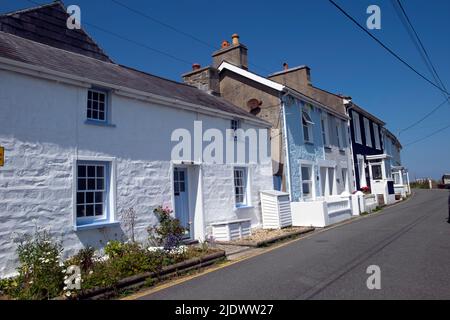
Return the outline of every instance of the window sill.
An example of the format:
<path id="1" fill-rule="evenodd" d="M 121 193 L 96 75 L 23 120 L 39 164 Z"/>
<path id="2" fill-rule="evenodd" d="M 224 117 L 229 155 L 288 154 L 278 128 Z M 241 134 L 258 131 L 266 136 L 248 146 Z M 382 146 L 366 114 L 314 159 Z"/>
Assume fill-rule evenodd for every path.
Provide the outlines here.
<path id="1" fill-rule="evenodd" d="M 74 226 L 74 230 L 77 231 L 90 230 L 94 229 L 98 229 L 102 228 L 119 226 L 120 224 L 120 222 L 109 222 L 102 221 L 104 222 L 96 222 L 89 224 L 82 225 L 78 225 Z"/>
<path id="2" fill-rule="evenodd" d="M 113 128 L 117 126 L 114 124 L 99 121 L 91 120 L 88 119 L 87 121 L 86 119 L 84 123 L 87 125 L 92 125 L 104 127 L 109 127 Z"/>
<path id="3" fill-rule="evenodd" d="M 235 208 L 235 210 L 246 209 L 251 209 L 255 207 L 252 205 L 242 205 L 240 206 L 235 206 L 234 210 Z"/>
<path id="4" fill-rule="evenodd" d="M 314 143 L 309 141 L 308 141 L 303 142 L 307 145 L 314 145 Z"/>

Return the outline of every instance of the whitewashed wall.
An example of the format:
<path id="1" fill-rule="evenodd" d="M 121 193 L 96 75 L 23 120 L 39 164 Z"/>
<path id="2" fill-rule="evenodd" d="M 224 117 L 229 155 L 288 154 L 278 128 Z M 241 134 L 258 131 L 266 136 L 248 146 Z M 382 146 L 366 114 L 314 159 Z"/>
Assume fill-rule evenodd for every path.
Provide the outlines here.
<path id="1" fill-rule="evenodd" d="M 116 157 L 117 178 L 116 217 L 127 208 L 133 207 L 138 215 L 137 234 L 139 240 L 145 240 L 147 235 L 146 228 L 157 222 L 152 212 L 156 206 L 165 205 L 172 207 L 172 192 L 170 155 L 173 145 L 170 141 L 172 131 L 177 128 L 193 128 L 194 120 L 203 120 L 204 125 L 224 130 L 230 128 L 230 120 L 212 117 L 168 107 L 159 106 L 113 95 L 111 108 L 114 127 L 104 127 L 84 124 L 87 89 L 0 70 L 0 145 L 5 147 L 5 166 L 0 168 L 0 276 L 6 276 L 12 273 L 17 265 L 15 250 L 18 244 L 14 241 L 17 235 L 34 232 L 35 226 L 48 228 L 54 237 L 62 241 L 66 258 L 74 254 L 81 248 L 88 245 L 100 248 L 110 239 L 126 239 L 127 235 L 124 226 L 81 231 L 73 231 L 72 169 L 75 156 Z M 203 186 L 203 211 L 206 228 L 209 223 L 234 218 L 251 218 L 253 227 L 260 223 L 259 190 L 272 189 L 271 165 L 251 164 L 251 195 L 253 208 L 234 210 L 233 170 L 231 165 L 202 165 Z M 249 127 L 244 121 L 243 128 Z"/>

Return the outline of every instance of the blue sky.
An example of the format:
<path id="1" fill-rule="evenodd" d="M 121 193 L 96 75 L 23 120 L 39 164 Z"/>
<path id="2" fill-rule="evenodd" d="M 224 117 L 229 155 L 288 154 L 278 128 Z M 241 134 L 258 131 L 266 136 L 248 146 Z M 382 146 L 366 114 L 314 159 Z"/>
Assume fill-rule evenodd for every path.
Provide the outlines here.
<path id="1" fill-rule="evenodd" d="M 421 117 L 444 100 L 443 94 L 402 65 L 340 13 L 326 0 L 267 1 L 203 0 L 181 1 L 168 0 L 162 1 L 120 0 L 129 6 L 165 23 L 191 34 L 205 42 L 218 47 L 223 39 L 230 40 L 231 34 L 238 33 L 242 42 L 248 46 L 250 69 L 262 75 L 281 70 L 284 61 L 291 67 L 305 64 L 310 67 L 313 84 L 327 90 L 352 96 L 356 103 L 387 122 L 387 127 L 395 134 Z M 210 63 L 211 48 L 124 9 L 110 0 L 66 0 L 65 5 L 76 4 L 80 6 L 82 14 L 81 24 L 115 61 L 170 79 L 179 80 L 182 73 L 190 70 L 190 63 L 197 62 L 204 66 Z M 432 59 L 445 85 L 450 91 L 450 18 L 450 0 L 402 0 L 403 4 Z M 399 19 L 390 0 L 335 0 L 364 26 L 367 18 L 366 9 L 371 3 L 380 6 L 382 16 L 381 29 L 372 32 L 418 70 L 431 79 L 430 74 L 409 36 Z M 402 150 L 402 162 L 410 168 L 410 178 L 428 176 L 439 178 L 444 172 L 450 172 L 450 128 L 430 138 Z M 450 124 L 450 105 L 446 104 L 438 111 L 414 128 L 398 136 L 403 145 L 422 137 L 438 129 Z M 83 25 L 84 22 L 91 23 L 179 58 L 187 62 L 181 62 L 116 38 L 90 26 Z M 0 1 L 0 10 L 4 12 L 31 6 L 27 0 Z M 42 3 L 47 1 L 33 0 Z"/>

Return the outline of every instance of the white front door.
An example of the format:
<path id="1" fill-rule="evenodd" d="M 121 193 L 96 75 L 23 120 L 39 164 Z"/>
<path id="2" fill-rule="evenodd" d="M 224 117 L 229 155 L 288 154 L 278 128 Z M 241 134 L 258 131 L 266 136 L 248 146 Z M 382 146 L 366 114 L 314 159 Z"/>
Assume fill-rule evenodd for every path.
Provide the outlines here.
<path id="1" fill-rule="evenodd" d="M 174 168 L 174 190 L 175 210 L 175 214 L 176 218 L 180 221 L 181 225 L 188 231 L 186 237 L 191 238 L 190 230 L 191 226 L 190 223 L 189 200 L 188 186 L 187 175 L 187 168 Z"/>

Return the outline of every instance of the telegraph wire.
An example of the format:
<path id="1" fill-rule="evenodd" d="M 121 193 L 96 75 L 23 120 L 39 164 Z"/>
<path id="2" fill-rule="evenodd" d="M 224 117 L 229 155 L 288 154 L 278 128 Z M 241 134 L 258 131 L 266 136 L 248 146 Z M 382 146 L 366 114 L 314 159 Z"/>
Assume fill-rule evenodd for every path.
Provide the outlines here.
<path id="1" fill-rule="evenodd" d="M 448 102 L 450 101 L 450 97 L 448 97 L 441 103 L 425 115 L 423 117 L 407 127 L 399 131 L 399 135 L 405 131 L 406 131 L 412 128 L 422 122 L 434 113 L 444 105 Z"/>
<path id="2" fill-rule="evenodd" d="M 407 62 L 375 36 L 373 35 L 349 14 L 333 0 L 328 1 L 332 4 L 340 11 L 363 31 L 368 35 L 393 56 L 412 71 L 420 77 L 441 91 L 449 95 L 449 93 L 429 79 L 417 70 Z"/>
<path id="3" fill-rule="evenodd" d="M 399 17 L 409 34 L 413 42 L 420 54 L 427 67 L 435 80 L 446 92 L 447 90 L 438 73 L 425 47 L 413 25 L 402 4 L 400 0 L 392 0 L 393 5 Z M 403 132 L 411 129 L 423 121 L 434 113 L 448 102 L 450 97 L 443 92 L 445 98 L 444 102 L 443 102 L 420 119 L 409 126 L 403 129 L 399 132 L 399 136 Z"/>
<path id="4" fill-rule="evenodd" d="M 186 60 L 159 49 L 149 46 L 146 44 L 137 41 L 126 37 L 124 36 L 113 32 L 94 24 L 84 21 L 83 24 L 87 25 L 100 31 L 106 33 L 115 37 L 141 47 L 143 48 L 167 57 L 187 65 L 191 66 L 192 62 Z M 33 0 L 25 0 L 33 4 L 41 6 L 42 4 Z"/>
<path id="5" fill-rule="evenodd" d="M 106 33 L 115 37 L 134 44 L 143 48 L 154 52 L 160 54 L 177 61 L 186 64 L 190 66 L 192 65 L 192 62 L 190 62 L 182 58 L 177 57 L 171 54 L 161 50 L 149 46 L 145 44 L 126 37 L 110 31 L 98 26 L 88 22 L 84 21 L 83 23 L 89 26 L 102 32 Z"/>
<path id="6" fill-rule="evenodd" d="M 119 6 L 128 10 L 138 15 L 158 24 L 167 28 L 173 31 L 189 38 L 205 46 L 214 50 L 218 50 L 221 49 L 208 42 L 203 40 L 192 34 L 184 31 L 160 20 L 153 17 L 148 14 L 141 11 L 133 8 L 117 0 L 109 0 Z M 270 73 L 271 71 L 263 67 L 250 62 L 248 64 L 257 68 Z"/>
<path id="7" fill-rule="evenodd" d="M 431 59 L 429 54 L 415 29 L 400 0 L 396 0 L 401 11 L 406 19 L 407 22 L 409 26 L 413 32 L 415 37 L 423 52 L 423 53 L 419 50 L 420 53 L 425 55 L 426 59 L 431 67 L 432 71 L 430 72 L 435 75 L 437 79 L 437 81 L 446 92 L 447 90 L 438 73 Z"/>
<path id="8" fill-rule="evenodd" d="M 450 128 L 450 124 L 446 126 L 437 130 L 426 136 L 413 141 L 403 146 L 406 147 L 415 144 L 431 137 L 449 128 Z"/>
<path id="9" fill-rule="evenodd" d="M 112 2 L 134 13 L 154 22 L 167 28 L 172 30 L 173 31 L 190 38 L 195 41 L 206 46 L 215 50 L 217 49 L 211 44 L 193 35 L 179 29 L 175 27 L 157 19 L 141 11 L 135 9 L 119 1 L 115 0 L 109 0 Z"/>

